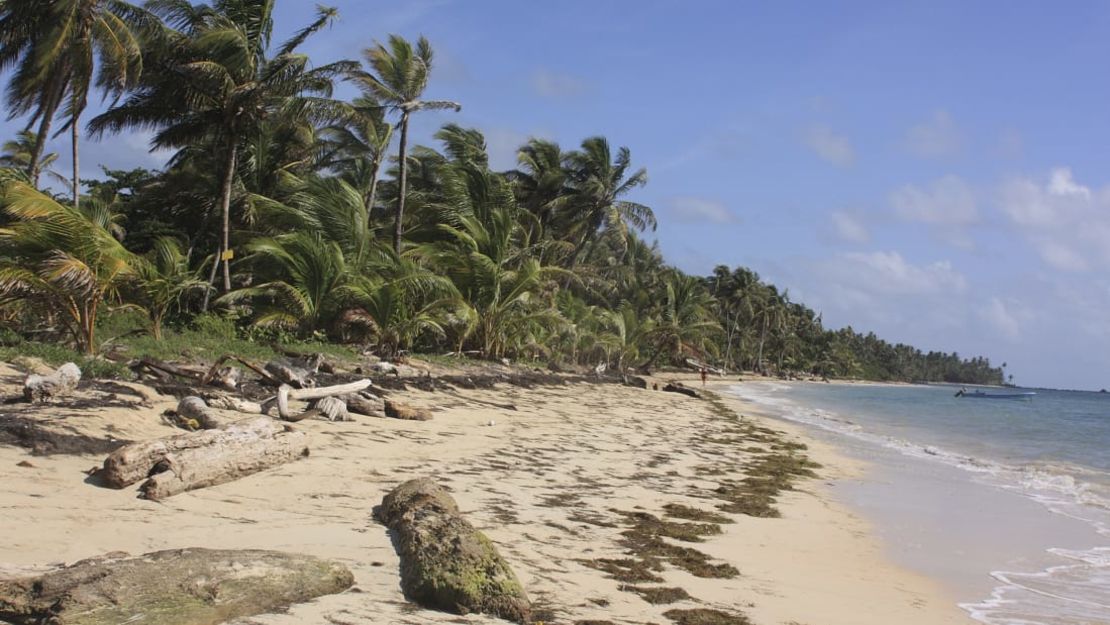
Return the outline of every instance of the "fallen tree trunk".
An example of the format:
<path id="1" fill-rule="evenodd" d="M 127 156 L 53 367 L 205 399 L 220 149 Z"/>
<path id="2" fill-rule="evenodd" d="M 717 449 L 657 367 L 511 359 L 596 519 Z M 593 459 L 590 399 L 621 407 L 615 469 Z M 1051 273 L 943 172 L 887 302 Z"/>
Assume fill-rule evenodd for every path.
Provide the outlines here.
<path id="1" fill-rule="evenodd" d="M 239 437 L 200 447 L 182 450 L 168 454 L 153 468 L 154 474 L 139 487 L 143 498 L 158 501 L 188 491 L 226 483 L 307 456 L 309 452 L 307 435 L 303 432 L 287 432 L 271 437 Z"/>
<path id="2" fill-rule="evenodd" d="M 409 599 L 427 607 L 460 614 L 476 612 L 489 614 L 521 623 L 531 622 L 531 606 L 523 588 L 508 564 L 500 555 L 490 540 L 461 517 L 456 503 L 446 490 L 427 479 L 415 479 L 402 484 L 386 495 L 378 511 L 379 518 L 395 533 L 397 549 L 401 560 L 402 588 Z"/>
<path id="3" fill-rule="evenodd" d="M 308 556 L 258 550 L 239 550 L 180 549 L 150 553 L 140 557 L 115 554 L 83 561 L 39 576 L 0 581 L 0 621 L 21 625 L 100 625 L 137 622 L 164 625 L 214 625 L 238 618 L 280 611 L 288 606 L 345 590 L 353 584 L 353 575 L 344 565 Z"/>
<path id="4" fill-rule="evenodd" d="M 99 474 L 110 487 L 122 488 L 149 477 L 157 464 L 169 454 L 186 450 L 221 444 L 238 439 L 270 438 L 284 431 L 286 426 L 270 417 L 256 417 L 230 424 L 222 429 L 207 430 L 147 441 L 137 442 L 120 448 L 107 457 Z"/>
<path id="5" fill-rule="evenodd" d="M 72 393 L 77 387 L 81 378 L 81 371 L 76 364 L 70 362 L 62 365 L 50 375 L 31 374 L 26 377 L 23 386 L 23 395 L 25 400 L 29 402 L 41 401 Z"/>

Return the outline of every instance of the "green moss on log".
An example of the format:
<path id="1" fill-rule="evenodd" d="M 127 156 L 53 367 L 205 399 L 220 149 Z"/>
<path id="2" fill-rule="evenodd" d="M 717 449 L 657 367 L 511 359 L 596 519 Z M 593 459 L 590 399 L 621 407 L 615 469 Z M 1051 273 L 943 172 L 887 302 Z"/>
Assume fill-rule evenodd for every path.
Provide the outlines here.
<path id="1" fill-rule="evenodd" d="M 490 614 L 522 623 L 530 621 L 531 606 L 524 590 L 511 568 L 488 538 L 460 516 L 457 505 L 446 490 L 426 478 L 405 482 L 387 495 L 378 511 L 379 519 L 394 532 L 401 561 L 402 588 L 409 599 L 430 608 L 462 614 L 473 612 Z"/>

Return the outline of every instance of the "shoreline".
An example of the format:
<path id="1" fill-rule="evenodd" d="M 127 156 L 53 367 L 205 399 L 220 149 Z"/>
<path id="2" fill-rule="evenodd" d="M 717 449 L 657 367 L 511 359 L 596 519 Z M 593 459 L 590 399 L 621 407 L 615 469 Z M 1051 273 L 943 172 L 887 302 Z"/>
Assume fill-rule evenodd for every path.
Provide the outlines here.
<path id="1" fill-rule="evenodd" d="M 306 459 L 233 482 L 182 494 L 158 504 L 136 498 L 134 489 L 110 490 L 85 483 L 83 472 L 103 458 L 85 455 L 34 456 L 19 448 L 0 446 L 0 529 L 8 539 L 0 555 L 0 570 L 8 575 L 115 551 L 138 553 L 185 547 L 276 549 L 338 560 L 354 571 L 357 589 L 293 607 L 288 613 L 251 617 L 251 624 L 458 623 L 458 616 L 415 608 L 399 593 L 397 555 L 386 531 L 371 518 L 371 510 L 392 486 L 411 477 L 430 476 L 449 486 L 468 520 L 488 535 L 512 565 L 546 622 L 571 624 L 594 621 L 623 625 L 670 622 L 669 610 L 714 610 L 748 617 L 755 625 L 835 625 L 971 623 L 932 580 L 896 566 L 887 558 L 871 526 L 828 494 L 828 483 L 857 476 L 861 466 L 792 425 L 762 414 L 754 405 L 720 394 L 741 419 L 724 418 L 710 401 L 613 385 L 577 384 L 527 389 L 502 385 L 489 390 L 404 391 L 404 401 L 433 411 L 433 421 L 415 422 L 368 418 L 342 423 L 309 420 L 296 424 L 312 439 L 312 454 Z M 734 567 L 739 575 L 699 577 L 664 557 L 635 555 L 627 545 L 631 519 L 649 515 L 679 529 L 689 527 L 666 515 L 673 505 L 709 512 L 722 503 L 714 488 L 737 477 L 737 468 L 778 448 L 795 449 L 799 440 L 809 448 L 804 453 L 823 465 L 816 479 L 804 479 L 776 498 L 782 519 L 729 514 L 716 535 L 665 543 L 704 554 L 710 572 Z M 175 433 L 157 415 L 175 402 L 138 384 L 136 398 L 120 394 L 109 407 L 88 400 L 42 411 L 75 431 L 139 440 Z M 597 562 L 631 556 L 657 563 L 659 582 L 629 584 L 597 568 Z M 685 591 L 689 597 L 655 605 L 636 593 L 645 589 Z M 0 395 L 12 395 L 21 376 L 0 364 Z M 466 623 L 504 623 L 488 616 L 470 615 Z M 659 380 L 679 379 L 694 387 L 692 376 L 662 375 Z M 740 432 L 754 429 L 763 432 L 744 442 Z"/>
<path id="2" fill-rule="evenodd" d="M 780 579 L 780 585 L 789 585 L 795 592 L 774 598 L 781 604 L 767 613 L 768 621 L 799 608 L 798 603 L 817 593 L 822 597 L 813 609 L 822 611 L 824 622 L 845 624 L 878 622 L 921 623 L 976 623 L 958 604 L 958 600 L 941 581 L 910 570 L 894 562 L 879 535 L 875 524 L 834 494 L 835 484 L 861 479 L 869 469 L 866 461 L 851 457 L 835 445 L 819 439 L 802 425 L 767 413 L 763 407 L 729 392 L 736 382 L 711 381 L 708 386 L 744 415 L 805 442 L 808 454 L 824 467 L 818 471 L 819 479 L 806 482 L 780 504 L 784 517 L 808 520 L 807 526 L 778 529 L 769 535 L 759 536 L 743 546 L 744 551 L 769 548 L 772 542 L 790 545 L 795 552 L 781 562 L 768 557 L 768 575 Z M 815 559 L 831 567 L 827 571 L 786 569 L 802 558 Z M 808 536 L 804 545 L 796 544 L 793 539 L 798 536 Z M 837 578 L 846 571 L 851 571 L 851 579 Z M 860 606 L 867 606 L 865 615 L 856 611 Z M 840 382 L 847 384 L 885 384 L 881 383 Z"/>
<path id="3" fill-rule="evenodd" d="M 993 437 L 991 446 L 982 446 L 972 435 L 1017 420 L 1028 425 L 1040 412 L 991 413 L 992 405 L 949 406 L 929 386 L 856 392 L 847 388 L 823 390 L 803 383 L 770 381 L 749 383 L 746 396 L 771 413 L 776 424 L 785 420 L 867 467 L 862 476 L 833 484 L 832 495 L 871 523 L 889 558 L 900 566 L 937 581 L 970 617 L 983 622 L 1104 623 L 1106 614 L 1089 608 L 1105 603 L 1104 568 L 1108 519 L 1098 470 L 1057 460 L 1041 462 L 1030 454 L 1009 457 Z M 1021 450 L 1022 438 L 1000 438 Z M 1053 402 L 1073 401 L 1053 396 Z"/>

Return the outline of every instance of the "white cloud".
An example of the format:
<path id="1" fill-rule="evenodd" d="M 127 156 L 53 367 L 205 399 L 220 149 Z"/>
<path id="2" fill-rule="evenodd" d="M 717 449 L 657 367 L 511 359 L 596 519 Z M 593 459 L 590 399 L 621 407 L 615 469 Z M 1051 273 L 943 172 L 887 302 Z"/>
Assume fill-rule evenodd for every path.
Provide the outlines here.
<path id="1" fill-rule="evenodd" d="M 923 188 L 913 185 L 907 185 L 891 193 L 889 201 L 897 216 L 907 221 L 923 223 L 932 227 L 934 231 L 943 241 L 960 248 L 969 249 L 973 247 L 973 241 L 967 230 L 971 226 L 979 222 L 980 218 L 975 191 L 958 176 L 946 175 Z"/>
<path id="2" fill-rule="evenodd" d="M 866 226 L 859 217 L 844 211 L 835 211 L 829 216 L 832 222 L 833 232 L 837 238 L 843 241 L 853 243 L 867 243 L 870 239 L 870 232 Z"/>
<path id="3" fill-rule="evenodd" d="M 825 161 L 840 167 L 849 167 L 854 163 L 855 153 L 852 144 L 846 136 L 836 133 L 826 126 L 815 126 L 806 134 L 805 141 L 806 145 Z"/>
<path id="4" fill-rule="evenodd" d="M 847 252 L 807 262 L 796 283 L 809 297 L 806 303 L 827 314 L 833 327 L 849 323 L 858 329 L 878 331 L 883 336 L 897 340 L 911 340 L 962 327 L 966 324 L 966 307 L 963 303 L 968 292 L 968 280 L 947 260 L 917 264 L 908 260 L 896 251 L 875 251 L 866 253 Z"/>
<path id="5" fill-rule="evenodd" d="M 720 224 L 738 223 L 739 218 L 734 214 L 721 202 L 708 199 L 689 196 L 671 198 L 669 204 L 670 213 L 675 217 L 676 221 L 691 223 L 698 222 L 706 222 Z"/>
<path id="6" fill-rule="evenodd" d="M 890 197 L 891 203 L 897 214 L 904 219 L 933 225 L 950 226 L 970 225 L 978 220 L 978 211 L 975 195 L 971 188 L 959 177 L 948 175 L 934 182 L 926 190 L 912 185 L 907 185 L 896 191 Z"/>
<path id="7" fill-rule="evenodd" d="M 962 148 L 963 140 L 960 132 L 949 113 L 944 110 L 937 110 L 924 122 L 910 128 L 907 133 L 906 146 L 911 153 L 924 158 L 940 158 L 958 154 Z"/>
<path id="8" fill-rule="evenodd" d="M 1110 247 L 1106 243 L 1110 238 L 1110 187 L 1097 191 L 1076 181 L 1072 171 L 1066 167 L 1056 167 L 1043 177 L 1017 177 L 1004 181 L 999 187 L 998 200 L 1000 211 L 1025 237 L 1044 263 L 1050 268 L 1068 272 L 1085 272 L 1100 266 L 1110 266 Z"/>
<path id="9" fill-rule="evenodd" d="M 586 83 L 577 77 L 541 68 L 532 73 L 531 82 L 534 91 L 543 97 L 552 98 L 571 97 L 579 95 L 586 91 Z"/>
<path id="10" fill-rule="evenodd" d="M 906 261 L 899 253 L 878 251 L 869 253 L 843 253 L 830 263 L 833 275 L 839 278 L 842 282 L 862 291 L 879 295 L 914 295 L 961 292 L 967 289 L 967 282 L 963 275 L 954 269 L 949 261 L 939 261 L 924 265 L 915 265 Z"/>
<path id="11" fill-rule="evenodd" d="M 980 317 L 988 326 L 1008 340 L 1015 341 L 1021 336 L 1021 325 L 1015 313 L 1011 312 L 1003 301 L 997 297 L 992 297 L 987 305 L 983 306 L 978 312 Z"/>

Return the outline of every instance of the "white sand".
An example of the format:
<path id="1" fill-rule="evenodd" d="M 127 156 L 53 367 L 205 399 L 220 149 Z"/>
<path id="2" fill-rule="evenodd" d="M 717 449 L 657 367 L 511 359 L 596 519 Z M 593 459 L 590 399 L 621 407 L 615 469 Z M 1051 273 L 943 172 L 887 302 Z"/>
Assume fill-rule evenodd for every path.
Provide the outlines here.
<path id="1" fill-rule="evenodd" d="M 262 548 L 301 552 L 342 561 L 355 572 L 356 590 L 295 607 L 287 614 L 256 617 L 245 622 L 279 625 L 503 622 L 483 616 L 460 617 L 416 608 L 404 600 L 399 587 L 398 560 L 385 529 L 373 520 L 371 510 L 392 486 L 411 477 L 432 476 L 449 486 L 470 521 L 487 533 L 514 567 L 536 605 L 553 611 L 557 623 L 600 618 L 617 623 L 668 623 L 662 612 L 672 608 L 710 607 L 747 613 L 757 625 L 963 624 L 970 621 L 933 582 L 892 566 L 883 556 L 867 525 L 822 494 L 824 480 L 850 476 L 855 467 L 831 450 L 808 441 L 812 457 L 825 466 L 819 480 L 808 480 L 780 499 L 781 519 L 738 517 L 719 535 L 692 546 L 740 569 L 741 577 L 725 580 L 701 579 L 668 567 L 665 585 L 685 588 L 695 600 L 654 607 L 580 561 L 600 557 L 622 557 L 619 528 L 589 522 L 622 523 L 615 510 L 641 509 L 660 516 L 663 504 L 682 503 L 711 511 L 716 500 L 707 497 L 717 482 L 704 472 L 726 460 L 743 461 L 745 448 L 706 440 L 725 435 L 728 425 L 705 402 L 674 394 L 581 384 L 564 387 L 403 394 L 404 401 L 434 409 L 435 420 L 421 423 L 359 417 L 354 423 L 303 422 L 298 426 L 312 436 L 312 457 L 235 482 L 153 503 L 136 498 L 137 488 L 109 490 L 86 483 L 83 472 L 103 460 L 92 456 L 33 457 L 24 450 L 0 445 L 0 571 L 33 568 L 120 550 L 135 554 L 177 547 Z M 176 433 L 159 421 L 158 413 L 175 403 L 167 398 L 122 396 L 115 408 L 80 409 L 61 406 L 33 409 L 79 432 L 136 439 Z M 0 397 L 17 393 L 19 374 L 0 364 Z M 26 407 L 1 406 L 0 410 L 27 411 Z"/>

